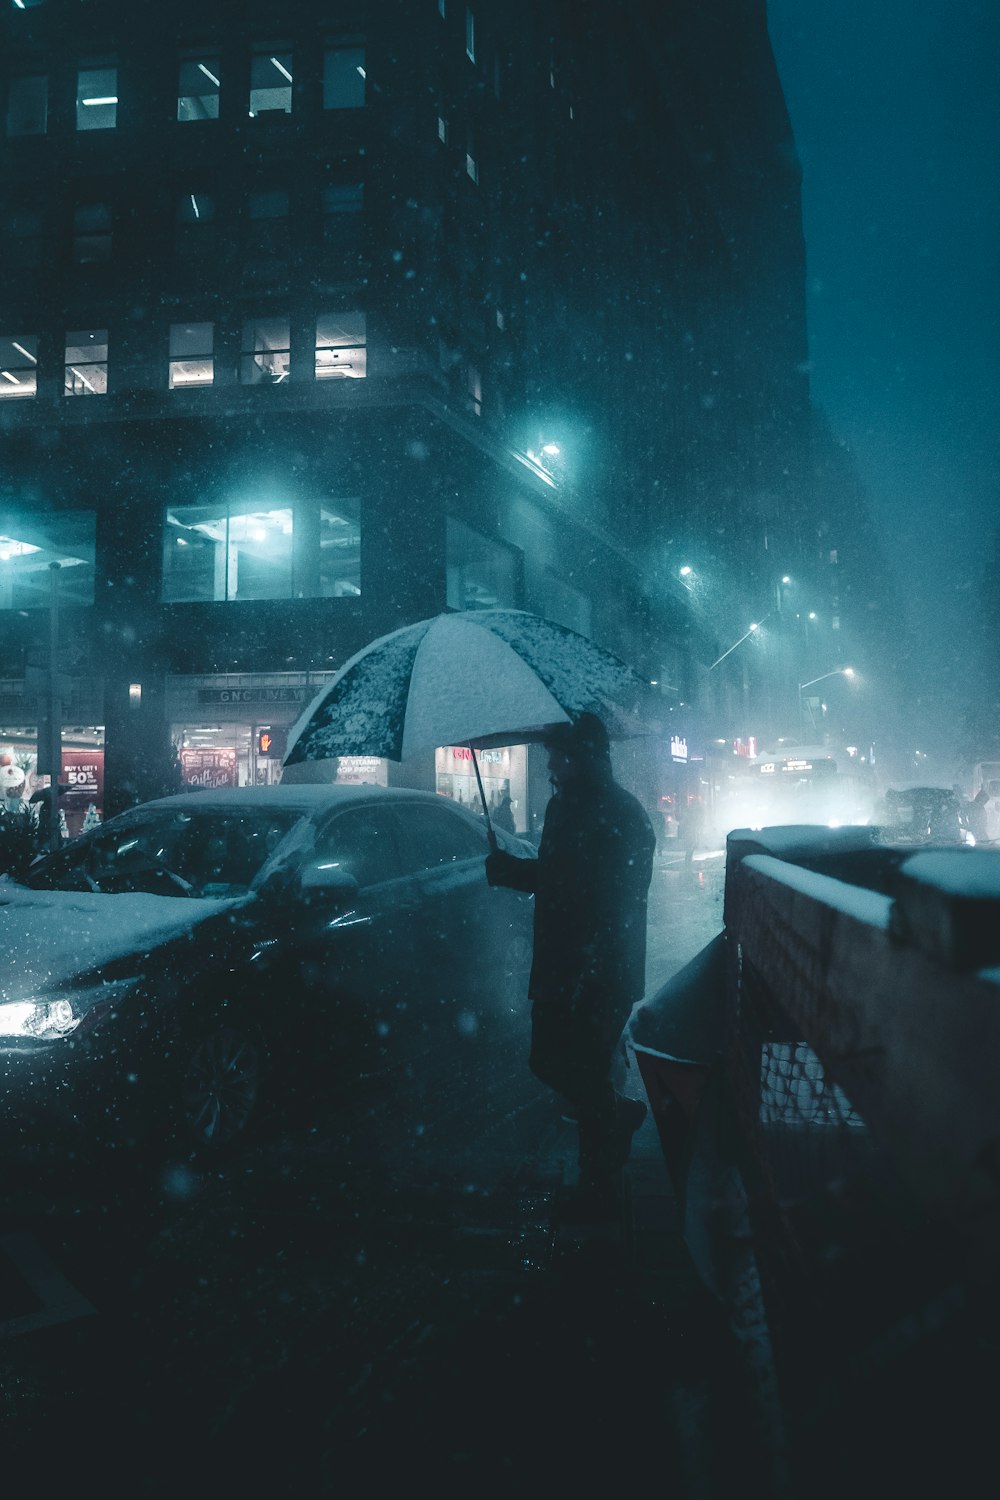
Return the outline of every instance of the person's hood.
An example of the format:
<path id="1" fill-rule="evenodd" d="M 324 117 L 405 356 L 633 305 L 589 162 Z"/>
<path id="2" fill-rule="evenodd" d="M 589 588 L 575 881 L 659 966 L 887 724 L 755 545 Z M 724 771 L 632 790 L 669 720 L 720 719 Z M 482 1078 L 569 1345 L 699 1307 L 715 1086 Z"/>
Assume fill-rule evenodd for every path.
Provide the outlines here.
<path id="1" fill-rule="evenodd" d="M 0 1004 L 58 991 L 91 974 L 98 983 L 100 970 L 113 967 L 117 977 L 128 965 L 122 961 L 135 958 L 134 974 L 142 973 L 144 959 L 156 948 L 193 932 L 205 921 L 230 908 L 245 904 L 252 896 L 224 900 L 138 894 L 109 895 L 29 889 L 8 879 L 0 879 Z"/>

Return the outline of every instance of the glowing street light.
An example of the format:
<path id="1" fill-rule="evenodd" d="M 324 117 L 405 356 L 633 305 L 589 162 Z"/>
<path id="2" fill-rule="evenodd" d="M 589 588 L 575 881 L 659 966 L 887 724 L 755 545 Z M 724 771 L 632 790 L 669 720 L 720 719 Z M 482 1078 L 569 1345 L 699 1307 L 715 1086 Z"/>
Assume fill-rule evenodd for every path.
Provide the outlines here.
<path id="1" fill-rule="evenodd" d="M 851 679 L 856 675 L 854 669 L 850 667 L 843 667 L 826 673 L 802 683 L 798 684 L 799 721 L 801 726 L 803 722 L 803 701 L 802 694 L 804 689 L 835 676 L 841 675 Z M 815 722 L 810 712 L 811 725 L 815 730 Z"/>
<path id="2" fill-rule="evenodd" d="M 692 574 L 693 570 L 689 565 L 685 565 L 680 568 L 679 572 L 681 577 L 688 577 Z"/>
<path id="3" fill-rule="evenodd" d="M 759 630 L 760 626 L 769 616 L 765 615 L 761 621 L 752 623 L 744 634 L 736 641 L 708 668 L 709 672 L 717 666 L 733 651 L 744 641 Z"/>

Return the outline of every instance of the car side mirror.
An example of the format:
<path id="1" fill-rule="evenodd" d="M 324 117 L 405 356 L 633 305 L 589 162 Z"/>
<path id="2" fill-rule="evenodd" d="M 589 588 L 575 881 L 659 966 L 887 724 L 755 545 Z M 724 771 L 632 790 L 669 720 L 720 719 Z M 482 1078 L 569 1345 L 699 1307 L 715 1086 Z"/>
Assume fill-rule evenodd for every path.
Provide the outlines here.
<path id="1" fill-rule="evenodd" d="M 301 873 L 299 883 L 300 892 L 306 900 L 318 897 L 326 897 L 338 899 L 348 899 L 358 893 L 359 887 L 357 879 L 340 864 L 332 861 L 315 861 L 305 866 Z"/>

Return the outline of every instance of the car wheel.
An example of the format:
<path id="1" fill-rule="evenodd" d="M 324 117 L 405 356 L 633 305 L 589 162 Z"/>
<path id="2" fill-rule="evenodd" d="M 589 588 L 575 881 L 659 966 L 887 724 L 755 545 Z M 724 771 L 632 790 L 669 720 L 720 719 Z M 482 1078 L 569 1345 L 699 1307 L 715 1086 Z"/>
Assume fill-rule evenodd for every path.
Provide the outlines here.
<path id="1" fill-rule="evenodd" d="M 201 1039 L 194 1047 L 182 1076 L 176 1106 L 177 1125 L 186 1142 L 196 1150 L 215 1152 L 246 1136 L 259 1114 L 263 1055 L 262 1045 L 251 1033 L 226 1025 L 220 1025 Z"/>
<path id="2" fill-rule="evenodd" d="M 503 953 L 501 972 L 500 998 L 505 1009 L 514 1014 L 520 1014 L 527 1008 L 527 987 L 532 957 L 532 945 L 530 939 L 520 933 L 509 938 Z"/>

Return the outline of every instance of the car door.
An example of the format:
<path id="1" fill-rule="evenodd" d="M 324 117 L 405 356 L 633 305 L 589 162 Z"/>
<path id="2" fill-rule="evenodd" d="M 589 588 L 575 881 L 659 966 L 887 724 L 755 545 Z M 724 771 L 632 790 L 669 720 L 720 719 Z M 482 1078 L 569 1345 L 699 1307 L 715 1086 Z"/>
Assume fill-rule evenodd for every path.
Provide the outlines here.
<path id="1" fill-rule="evenodd" d="M 421 915 L 427 1002 L 457 1008 L 475 1004 L 486 989 L 497 954 L 499 912 L 486 881 L 484 863 L 488 850 L 485 829 L 481 832 L 444 801 L 400 804 L 403 862 L 413 875 Z M 476 1025 L 473 1011 L 463 1018 L 460 1011 L 457 1024 Z"/>
<path id="2" fill-rule="evenodd" d="M 297 963 L 310 995 L 309 1008 L 314 1022 L 309 1046 L 365 1073 L 377 1071 L 386 1055 L 386 1039 L 398 1040 L 407 1027 L 406 1018 L 414 971 L 421 961 L 420 927 L 413 878 L 402 867 L 397 819 L 390 807 L 367 803 L 337 812 L 318 828 L 310 860 L 335 863 L 358 882 L 355 893 L 328 903 L 324 897 L 310 903 L 309 921 L 298 926 Z"/>

